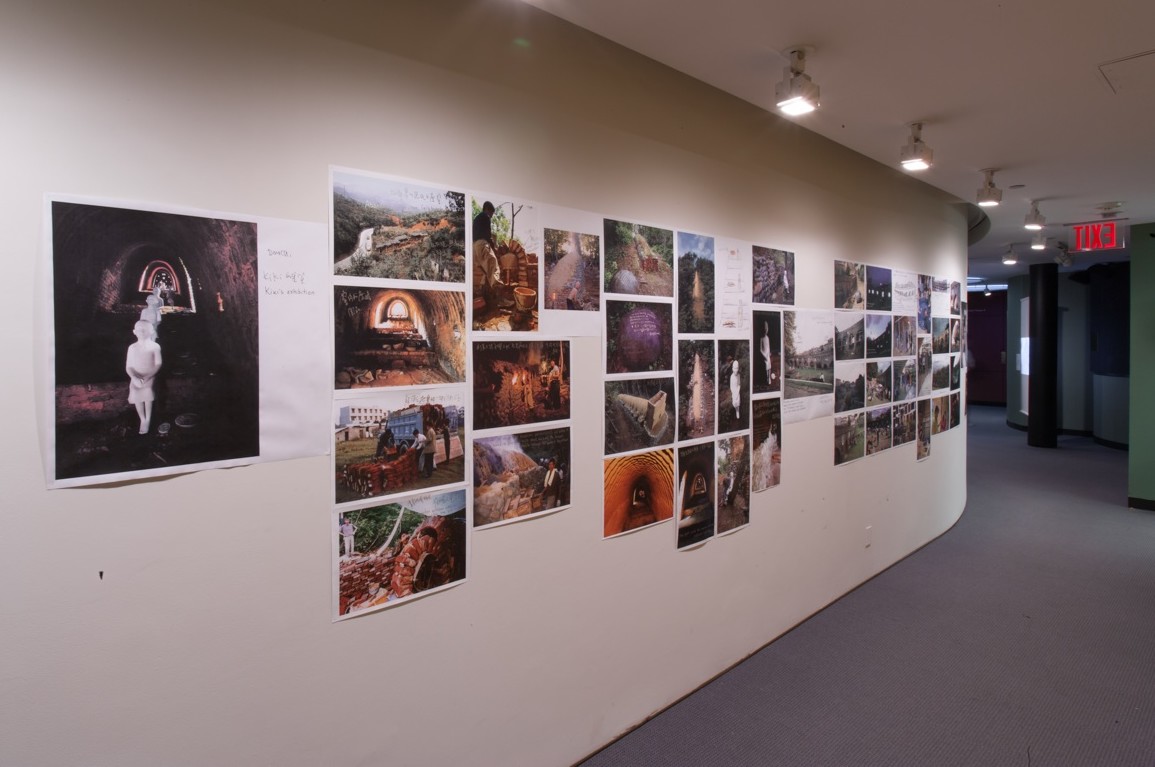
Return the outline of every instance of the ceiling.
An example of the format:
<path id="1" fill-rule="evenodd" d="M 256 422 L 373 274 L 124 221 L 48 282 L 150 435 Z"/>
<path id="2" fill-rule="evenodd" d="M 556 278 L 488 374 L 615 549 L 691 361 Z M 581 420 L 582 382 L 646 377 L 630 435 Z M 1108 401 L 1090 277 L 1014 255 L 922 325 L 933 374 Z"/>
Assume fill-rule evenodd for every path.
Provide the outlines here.
<path id="1" fill-rule="evenodd" d="M 1093 5 L 1073 0 L 972 0 L 966 3 L 916 3 L 905 0 L 772 2 L 749 0 L 673 3 L 650 0 L 524 0 L 530 4 L 758 106 L 773 110 L 774 88 L 789 60 L 784 51 L 801 44 L 810 47 L 806 71 L 821 88 L 821 109 L 793 120 L 828 138 L 880 162 L 897 167 L 899 149 L 909 136 L 909 123 L 922 121 L 924 141 L 934 149 L 934 166 L 917 177 L 965 201 L 974 202 L 985 168 L 996 168 L 995 182 L 1004 192 L 1002 205 L 987 209 L 991 231 L 969 250 L 970 273 L 993 283 L 1027 271 L 1028 264 L 1050 262 L 1059 254 L 1056 242 L 1075 243 L 1069 224 L 1101 220 L 1104 205 L 1117 202 L 1116 217 L 1126 224 L 1155 222 L 1155 3 L 1150 0 L 1107 0 Z M 1022 226 L 1033 199 L 1046 219 L 1047 249 L 1030 251 L 1030 233 Z M 1125 250 L 1076 255 L 1074 269 L 1127 257 Z M 1000 263 L 1010 245 L 1020 257 L 1016 267 Z"/>

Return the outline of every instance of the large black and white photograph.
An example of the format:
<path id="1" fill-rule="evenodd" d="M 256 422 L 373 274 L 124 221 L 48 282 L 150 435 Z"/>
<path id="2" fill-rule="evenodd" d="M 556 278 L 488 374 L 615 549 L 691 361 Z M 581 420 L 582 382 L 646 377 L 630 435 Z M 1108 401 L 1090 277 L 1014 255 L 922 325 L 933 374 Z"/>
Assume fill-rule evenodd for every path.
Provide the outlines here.
<path id="1" fill-rule="evenodd" d="M 174 468 L 256 457 L 260 452 L 260 393 L 258 285 L 258 228 L 255 222 L 59 201 L 50 203 L 52 248 L 54 359 L 54 479 L 58 481 L 140 472 L 173 473 Z"/>

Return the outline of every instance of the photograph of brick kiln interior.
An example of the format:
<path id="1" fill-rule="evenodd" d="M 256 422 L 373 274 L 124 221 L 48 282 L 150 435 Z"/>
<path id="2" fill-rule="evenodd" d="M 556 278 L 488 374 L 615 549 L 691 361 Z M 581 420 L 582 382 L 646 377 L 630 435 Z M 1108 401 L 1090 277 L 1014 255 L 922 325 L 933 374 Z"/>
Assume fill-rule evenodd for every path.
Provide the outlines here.
<path id="1" fill-rule="evenodd" d="M 412 290 L 342 286 L 334 286 L 335 388 L 344 389 L 464 382 L 465 378 L 465 319 L 464 292 L 459 290 Z"/>
<path id="2" fill-rule="evenodd" d="M 487 429 L 568 419 L 570 415 L 570 353 L 568 341 L 480 341 L 473 344 L 474 380 L 473 385 L 474 429 Z"/>
<path id="3" fill-rule="evenodd" d="M 630 531 L 644 528 L 671 519 L 673 515 L 674 473 L 674 454 L 672 448 L 607 459 L 604 463 L 604 537 L 608 538 Z"/>
<path id="4" fill-rule="evenodd" d="M 55 346 L 55 478 L 78 478 L 250 457 L 259 454 L 259 396 L 257 275 L 257 227 L 254 223 L 55 201 L 51 209 Z M 129 349 L 143 335 L 156 337 L 144 369 Z"/>

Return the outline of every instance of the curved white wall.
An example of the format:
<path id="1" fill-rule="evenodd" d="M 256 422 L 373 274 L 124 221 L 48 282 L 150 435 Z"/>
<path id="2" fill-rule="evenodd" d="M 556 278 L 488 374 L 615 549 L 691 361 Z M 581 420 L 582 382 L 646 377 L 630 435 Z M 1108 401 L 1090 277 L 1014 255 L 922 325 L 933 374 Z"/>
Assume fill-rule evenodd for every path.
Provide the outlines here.
<path id="1" fill-rule="evenodd" d="M 574 342 L 575 507 L 561 514 L 475 534 L 469 583 L 436 596 L 356 620 L 330 624 L 330 459 L 299 460 L 102 489 L 45 491 L 33 405 L 44 396 L 32 374 L 35 334 L 43 192 L 86 194 L 321 222 L 327 220 L 327 166 L 333 164 L 482 189 L 796 251 L 799 307 L 830 307 L 836 257 L 963 280 L 966 219 L 931 188 L 518 3 L 425 2 L 300 4 L 297 17 L 264 18 L 259 0 L 228 4 L 7 2 L 0 32 L 0 90 L 9 109 L 0 129 L 6 150 L 0 258 L 10 291 L 0 306 L 0 348 L 12 371 L 0 380 L 6 418 L 0 441 L 3 505 L 0 518 L 0 762 L 31 765 L 380 764 L 571 764 L 950 527 L 965 505 L 965 427 L 934 437 L 931 459 L 916 464 L 913 444 L 834 469 L 831 418 L 785 427 L 781 487 L 755 496 L 750 528 L 690 552 L 675 552 L 670 526 L 601 541 L 600 352 L 594 339 Z"/>

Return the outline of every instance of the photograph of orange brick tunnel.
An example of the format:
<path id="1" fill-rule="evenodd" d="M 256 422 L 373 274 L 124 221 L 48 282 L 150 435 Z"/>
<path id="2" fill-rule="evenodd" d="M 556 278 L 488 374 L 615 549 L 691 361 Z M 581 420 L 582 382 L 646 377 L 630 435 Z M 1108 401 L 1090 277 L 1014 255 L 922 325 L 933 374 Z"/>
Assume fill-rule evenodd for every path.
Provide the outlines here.
<path id="1" fill-rule="evenodd" d="M 674 471 L 673 449 L 664 449 L 605 460 L 604 466 L 604 537 L 610 537 L 671 519 L 673 515 Z"/>

